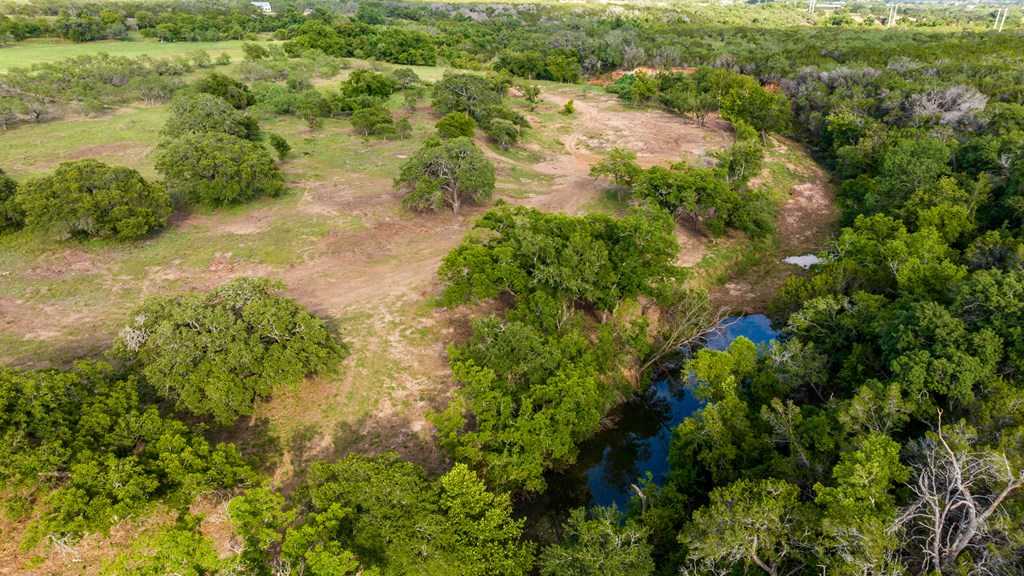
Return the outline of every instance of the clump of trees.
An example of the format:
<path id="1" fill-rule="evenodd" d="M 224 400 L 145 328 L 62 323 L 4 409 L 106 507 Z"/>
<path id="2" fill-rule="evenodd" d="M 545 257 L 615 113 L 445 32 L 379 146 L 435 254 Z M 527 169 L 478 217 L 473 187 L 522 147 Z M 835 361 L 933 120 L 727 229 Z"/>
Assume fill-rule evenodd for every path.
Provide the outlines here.
<path id="1" fill-rule="evenodd" d="M 473 138 L 476 127 L 476 123 L 471 116 L 464 112 L 454 111 L 446 114 L 437 122 L 436 127 L 438 136 L 443 139 L 457 138 L 460 137 Z"/>
<path id="2" fill-rule="evenodd" d="M 352 455 L 333 463 L 316 463 L 312 468 L 304 490 L 291 509 L 284 508 L 284 499 L 266 489 L 254 489 L 230 502 L 229 511 L 232 522 L 245 543 L 241 556 L 243 565 L 256 572 L 282 561 L 298 572 L 318 574 L 346 574 L 364 572 L 452 574 L 518 576 L 528 575 L 533 559 L 533 546 L 523 538 L 523 519 L 514 519 L 509 494 L 490 492 L 474 472 L 459 463 L 437 480 L 429 480 L 420 467 L 389 454 L 377 457 Z"/>
<path id="3" fill-rule="evenodd" d="M 248 86 L 243 82 L 220 73 L 213 72 L 196 81 L 192 86 L 197 92 L 208 94 L 219 97 L 236 109 L 241 110 L 255 104 L 255 98 Z"/>
<path id="4" fill-rule="evenodd" d="M 19 371 L 0 367 L 0 435 L 4 439 L 0 444 L 0 479 L 9 495 L 6 510 L 19 518 L 35 516 L 26 543 L 33 544 L 49 534 L 57 541 L 73 540 L 83 533 L 106 529 L 119 520 L 136 515 L 158 500 L 175 507 L 187 507 L 194 497 L 204 491 L 232 487 L 256 477 L 233 445 L 208 443 L 196 427 L 162 415 L 147 399 L 147 389 L 137 377 L 102 362 L 82 362 L 67 370 Z"/>
<path id="5" fill-rule="evenodd" d="M 149 301 L 135 313 L 133 322 L 122 330 L 114 351 L 137 368 L 160 396 L 197 415 L 209 416 L 219 423 L 229 424 L 242 415 L 251 414 L 255 402 L 271 393 L 278 387 L 296 383 L 307 375 L 330 371 L 346 353 L 325 324 L 292 301 L 277 294 L 283 286 L 265 279 L 245 278 L 233 281 L 206 294 L 193 294 Z"/>
<path id="6" fill-rule="evenodd" d="M 170 105 L 170 115 L 161 133 L 163 137 L 172 139 L 190 135 L 213 133 L 220 133 L 244 139 L 256 141 L 261 138 L 258 123 L 251 117 L 234 109 L 229 102 L 220 97 L 205 93 L 179 95 L 173 99 Z"/>
<path id="7" fill-rule="evenodd" d="M 705 227 L 713 234 L 721 235 L 729 228 L 739 229 L 756 238 L 768 236 L 773 232 L 776 208 L 767 189 L 759 188 L 750 189 L 747 184 L 751 177 L 759 171 L 764 153 L 758 141 L 748 139 L 739 141 L 729 148 L 717 153 L 718 165 L 712 168 L 693 167 L 684 162 L 675 163 L 667 167 L 659 166 L 643 169 L 636 163 L 634 152 L 618 148 L 610 150 L 606 157 L 592 166 L 590 172 L 593 177 L 610 177 L 621 201 L 629 194 L 637 202 L 650 202 L 663 208 L 679 218 L 686 218 Z"/>
<path id="8" fill-rule="evenodd" d="M 471 74 L 449 74 L 433 86 L 432 101 L 434 109 L 441 114 L 463 113 L 471 117 L 480 128 L 496 143 L 503 148 L 508 148 L 520 140 L 522 129 L 528 127 L 528 122 L 522 115 L 507 107 L 503 101 L 507 83 L 500 78 L 488 78 Z"/>
<path id="9" fill-rule="evenodd" d="M 434 417 L 440 443 L 457 459 L 479 469 L 490 485 L 539 493 L 545 488 L 544 471 L 574 462 L 579 444 L 597 429 L 603 416 L 632 385 L 624 376 L 635 359 L 646 355 L 645 321 L 616 316 L 614 312 L 624 300 L 658 292 L 660 286 L 679 275 L 673 264 L 677 248 L 670 216 L 659 210 L 636 212 L 619 221 L 605 216 L 570 217 L 503 205 L 490 211 L 476 223 L 473 233 L 445 259 L 439 272 L 446 285 L 444 300 L 450 304 L 499 297 L 513 299 L 506 316 L 475 320 L 469 340 L 448 353 L 452 369 L 461 386 L 447 409 Z"/>
<path id="10" fill-rule="evenodd" d="M 31 228 L 51 231 L 63 238 L 77 237 L 82 238 L 94 237 L 127 240 L 140 238 L 165 225 L 171 211 L 170 198 L 162 186 L 148 182 L 134 170 L 122 167 L 113 167 L 94 160 L 83 160 L 63 163 L 50 175 L 29 180 L 19 188 L 15 197 L 17 208 L 7 207 L 9 222 L 16 223 L 22 213 L 25 225 Z"/>
<path id="11" fill-rule="evenodd" d="M 493 194 L 495 183 L 495 173 L 493 165 L 468 137 L 459 137 L 445 140 L 431 139 L 424 143 L 423 147 L 403 164 L 399 175 L 395 181 L 395 186 L 404 192 L 403 205 L 412 210 L 438 210 L 448 207 L 456 214 L 463 204 L 481 204 L 487 202 Z"/>

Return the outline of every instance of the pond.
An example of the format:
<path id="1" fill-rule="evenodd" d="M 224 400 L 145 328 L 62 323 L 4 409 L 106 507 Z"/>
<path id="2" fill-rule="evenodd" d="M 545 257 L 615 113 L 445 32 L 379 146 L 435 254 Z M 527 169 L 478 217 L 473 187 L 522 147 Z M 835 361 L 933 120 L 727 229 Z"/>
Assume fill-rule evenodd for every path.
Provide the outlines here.
<path id="1" fill-rule="evenodd" d="M 659 379 L 643 394 L 617 408 L 611 416 L 616 423 L 615 427 L 598 433 L 583 446 L 576 467 L 577 474 L 569 473 L 565 479 L 570 480 L 575 475 L 578 481 L 585 479 L 589 499 L 584 503 L 585 496 L 577 495 L 575 505 L 584 504 L 603 506 L 616 505 L 624 511 L 633 495 L 631 484 L 637 483 L 649 473 L 655 483 L 663 483 L 668 471 L 668 453 L 673 429 L 685 418 L 701 408 L 702 403 L 694 396 L 689 378 L 680 378 L 678 373 Z M 744 336 L 757 344 L 768 343 L 778 335 L 765 315 L 749 315 L 724 319 L 717 331 L 708 338 L 706 347 L 718 350 L 725 349 L 736 337 Z M 582 479 L 577 475 L 582 470 Z"/>

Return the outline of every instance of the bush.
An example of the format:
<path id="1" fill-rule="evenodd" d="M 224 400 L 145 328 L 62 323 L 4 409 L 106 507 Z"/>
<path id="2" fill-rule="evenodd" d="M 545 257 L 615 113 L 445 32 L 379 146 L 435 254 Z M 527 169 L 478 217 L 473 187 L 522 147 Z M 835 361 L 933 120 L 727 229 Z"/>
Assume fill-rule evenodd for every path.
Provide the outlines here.
<path id="1" fill-rule="evenodd" d="M 134 170 L 122 167 L 112 167 L 94 160 L 83 160 L 61 164 L 52 175 L 27 181 L 17 192 L 17 202 L 24 211 L 26 224 L 31 227 L 56 231 L 63 237 L 93 237 L 123 240 L 139 238 L 154 230 L 164 226 L 171 211 L 171 204 L 166 191 L 158 185 L 148 183 Z"/>
<path id="2" fill-rule="evenodd" d="M 350 98 L 358 96 L 369 96 L 379 98 L 386 98 L 398 90 L 398 84 L 396 80 L 389 76 L 368 70 L 355 70 L 341 85 L 340 89 L 344 96 Z"/>
<path id="3" fill-rule="evenodd" d="M 476 123 L 469 115 L 464 112 L 450 112 L 443 117 L 437 122 L 436 126 L 439 137 L 445 139 L 464 137 L 472 138 L 474 134 Z"/>
<path id="4" fill-rule="evenodd" d="M 420 150 L 403 164 L 395 185 L 406 192 L 403 203 L 406 207 L 415 210 L 438 210 L 446 206 L 451 207 L 455 214 L 463 202 L 479 204 L 487 201 L 493 193 L 495 184 L 495 173 L 493 165 L 469 138 L 462 137 L 443 141 L 435 139 L 428 140 Z"/>
<path id="5" fill-rule="evenodd" d="M 195 82 L 194 87 L 198 92 L 218 96 L 239 110 L 247 108 L 255 103 L 255 98 L 247 85 L 242 82 L 219 73 L 214 72 Z"/>
<path id="6" fill-rule="evenodd" d="M 571 115 L 575 113 L 574 100 L 571 99 L 566 102 L 561 111 L 562 114 L 567 115 Z"/>
<path id="7" fill-rule="evenodd" d="M 353 111 L 351 118 L 351 122 L 357 133 L 365 136 L 372 135 L 385 135 L 394 131 L 394 121 L 389 111 L 382 106 L 373 106 Z"/>
<path id="8" fill-rule="evenodd" d="M 284 160 L 291 150 L 291 147 L 285 138 L 275 133 L 269 133 L 269 141 L 271 145 L 277 153 L 280 160 Z"/>
<path id="9" fill-rule="evenodd" d="M 210 94 L 200 93 L 179 95 L 172 100 L 170 107 L 170 115 L 161 133 L 164 137 L 175 138 L 190 134 L 221 133 L 256 141 L 260 136 L 259 128 L 255 120 L 236 110 L 224 99 Z"/>
<path id="10" fill-rule="evenodd" d="M 399 89 L 407 89 L 415 85 L 420 83 L 420 79 L 416 72 L 410 68 L 397 68 L 391 74 Z"/>
<path id="11" fill-rule="evenodd" d="M 259 144 L 227 134 L 209 133 L 205 134 L 192 134 L 163 145 L 157 154 L 156 168 L 164 177 L 167 188 L 175 200 L 210 206 L 233 204 L 248 201 L 261 196 L 276 196 L 284 192 L 284 179 L 267 150 Z"/>
<path id="12" fill-rule="evenodd" d="M 519 127 L 511 121 L 500 118 L 496 118 L 489 121 L 485 127 L 485 131 L 488 136 L 503 149 L 507 149 L 513 145 L 519 140 L 520 134 Z"/>
<path id="13" fill-rule="evenodd" d="M 345 355 L 345 349 L 332 336 L 323 322 L 294 302 L 277 294 L 283 285 L 266 279 L 243 278 L 231 282 L 207 294 L 194 294 L 150 301 L 137 311 L 134 322 L 122 331 L 115 345 L 116 352 L 139 367 L 158 394 L 197 415 L 210 416 L 222 424 L 229 424 L 241 415 L 251 414 L 255 401 L 270 394 L 277 386 L 298 383 L 304 376 L 329 370 Z"/>
<path id="14" fill-rule="evenodd" d="M 16 200 L 17 183 L 0 168 L 0 232 L 18 228 L 24 223 L 24 212 L 18 204 Z"/>

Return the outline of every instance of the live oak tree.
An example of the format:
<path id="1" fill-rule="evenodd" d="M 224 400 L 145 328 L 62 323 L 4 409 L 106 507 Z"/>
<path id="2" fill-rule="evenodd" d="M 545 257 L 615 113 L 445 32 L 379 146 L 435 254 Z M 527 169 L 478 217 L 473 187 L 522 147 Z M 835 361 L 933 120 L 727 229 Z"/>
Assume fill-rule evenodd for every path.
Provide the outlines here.
<path id="1" fill-rule="evenodd" d="M 251 414 L 255 403 L 281 386 L 297 383 L 306 375 L 330 371 L 347 352 L 324 323 L 294 302 L 277 294 L 282 286 L 265 279 L 243 278 L 226 284 L 207 294 L 192 294 L 149 301 L 137 311 L 132 322 L 121 331 L 114 349 L 120 356 L 137 367 L 159 394 L 194 414 L 211 417 L 220 424 L 229 424 L 240 416 Z"/>
<path id="2" fill-rule="evenodd" d="M 248 86 L 244 83 L 221 73 L 213 72 L 200 79 L 193 84 L 194 89 L 199 92 L 213 95 L 219 97 L 236 109 L 242 110 L 256 103 L 255 98 Z"/>
<path id="3" fill-rule="evenodd" d="M 185 136 L 210 133 L 220 133 L 250 140 L 258 140 L 260 136 L 259 128 L 255 120 L 245 114 L 234 109 L 230 103 L 220 97 L 205 93 L 182 94 L 171 101 L 170 115 L 161 133 L 166 138 L 179 138 Z"/>
<path id="4" fill-rule="evenodd" d="M 438 210 L 449 206 L 456 215 L 463 203 L 482 204 L 489 200 L 494 191 L 495 181 L 494 166 L 468 137 L 459 137 L 446 140 L 431 139 L 426 142 L 420 150 L 403 164 L 395 185 L 406 194 L 402 203 L 412 210 Z"/>
<path id="5" fill-rule="evenodd" d="M 134 170 L 122 167 L 113 167 L 94 160 L 82 160 L 60 164 L 52 175 L 29 180 L 18 189 L 16 200 L 27 226 L 56 232 L 61 237 L 94 237 L 127 240 L 139 238 L 165 225 L 171 211 L 171 203 L 168 195 L 162 186 L 147 182 Z"/>
<path id="6" fill-rule="evenodd" d="M 268 150 L 260 144 L 228 134 L 215 132 L 186 135 L 163 144 L 156 154 L 156 169 L 163 175 L 168 192 L 177 200 L 185 203 L 215 206 L 241 203 L 263 196 L 277 196 L 285 192 L 284 179 Z"/>

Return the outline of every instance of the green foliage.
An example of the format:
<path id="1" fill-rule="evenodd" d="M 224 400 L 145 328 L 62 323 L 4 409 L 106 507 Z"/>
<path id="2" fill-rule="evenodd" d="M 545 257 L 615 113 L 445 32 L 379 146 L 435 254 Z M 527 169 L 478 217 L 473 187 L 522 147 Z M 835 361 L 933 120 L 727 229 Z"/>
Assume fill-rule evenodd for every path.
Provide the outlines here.
<path id="1" fill-rule="evenodd" d="M 291 150 L 291 146 L 285 138 L 275 133 L 269 133 L 268 138 L 271 145 L 274 148 L 278 155 L 279 160 L 285 160 Z"/>
<path id="2" fill-rule="evenodd" d="M 7 489 L 28 488 L 27 494 L 43 509 L 35 530 L 40 534 L 75 535 L 94 530 L 103 530 L 122 518 L 134 516 L 153 501 L 162 500 L 184 508 L 201 491 L 233 486 L 253 476 L 233 445 L 212 445 L 185 423 L 162 417 L 155 407 L 144 402 L 145 389 L 135 377 L 122 375 L 104 363 L 78 363 L 72 370 L 23 372 L 9 369 L 0 369 L 0 404 L 3 408 L 0 426 L 2 437 L 0 480 Z"/>
<path id="3" fill-rule="evenodd" d="M 500 147 L 504 149 L 508 149 L 518 141 L 521 135 L 520 128 L 512 121 L 502 118 L 493 118 L 488 120 L 484 127 L 485 133 Z"/>
<path id="4" fill-rule="evenodd" d="M 372 107 L 362 108 L 353 112 L 351 118 L 351 122 L 357 133 L 366 136 L 374 135 L 377 136 L 383 136 L 394 132 L 394 120 L 390 112 L 382 106 L 370 106 Z"/>
<path id="5" fill-rule="evenodd" d="M 395 181 L 395 186 L 404 192 L 403 205 L 413 210 L 438 210 L 450 206 L 455 214 L 463 203 L 480 204 L 489 200 L 494 191 L 495 174 L 493 165 L 469 138 L 460 137 L 447 140 L 428 140 L 419 151 L 402 165 L 400 174 Z"/>
<path id="6" fill-rule="evenodd" d="M 799 492 L 796 486 L 780 480 L 739 480 L 727 486 L 716 488 L 709 495 L 709 503 L 694 513 L 692 522 L 679 539 L 686 544 L 689 558 L 719 566 L 724 570 L 735 569 L 744 564 L 754 564 L 769 574 L 780 574 L 780 568 L 794 561 L 800 552 L 794 549 L 794 542 L 798 537 L 802 518 L 798 496 Z"/>
<path id="7" fill-rule="evenodd" d="M 312 467 L 302 503 L 308 511 L 302 524 L 287 531 L 283 547 L 284 554 L 294 566 L 304 568 L 317 576 L 352 573 L 360 564 L 364 570 L 378 569 L 385 574 L 409 574 L 526 576 L 532 564 L 532 546 L 522 538 L 523 520 L 512 519 L 512 506 L 508 495 L 489 492 L 472 471 L 459 463 L 438 480 L 430 481 L 418 466 L 389 455 L 374 458 L 352 455 L 333 463 L 318 463 Z"/>
<path id="8" fill-rule="evenodd" d="M 217 96 L 203 93 L 179 95 L 171 102 L 169 119 L 160 134 L 167 138 L 179 138 L 184 136 L 211 133 L 219 133 L 256 141 L 260 136 L 259 127 L 252 118 L 236 110 L 225 100 Z"/>
<path id="9" fill-rule="evenodd" d="M 564 115 L 573 115 L 575 112 L 575 107 L 574 102 L 571 98 L 562 106 L 561 113 Z"/>
<path id="10" fill-rule="evenodd" d="M 24 222 L 24 211 L 19 205 L 16 198 L 17 185 L 16 181 L 1 170 L 0 171 L 0 233 L 21 227 Z"/>
<path id="11" fill-rule="evenodd" d="M 361 69 L 353 71 L 340 87 L 341 93 L 348 98 L 363 96 L 378 98 L 387 98 L 399 89 L 398 81 L 392 77 L 374 71 Z"/>
<path id="12" fill-rule="evenodd" d="M 443 139 L 463 137 L 472 138 L 476 127 L 476 123 L 471 116 L 464 112 L 457 111 L 448 113 L 438 121 L 436 125 L 438 136 Z"/>
<path id="13" fill-rule="evenodd" d="M 25 182 L 18 190 L 15 198 L 24 215 L 25 223 L 29 227 L 53 231 L 62 237 L 94 237 L 127 240 L 140 238 L 165 225 L 171 211 L 171 204 L 167 192 L 160 186 L 146 182 L 137 172 L 128 168 L 110 166 L 94 160 L 82 160 L 60 164 L 53 174 Z"/>
<path id="14" fill-rule="evenodd" d="M 240 81 L 220 73 L 213 72 L 194 82 L 193 86 L 196 91 L 220 97 L 236 109 L 245 109 L 255 103 L 255 98 L 247 85 Z"/>
<path id="15" fill-rule="evenodd" d="M 219 424 L 229 424 L 241 415 L 251 414 L 255 402 L 281 386 L 297 383 L 307 375 L 331 370 L 345 354 L 345 348 L 336 341 L 323 322 L 292 301 L 276 294 L 282 287 L 266 279 L 244 278 L 229 283 L 207 294 L 191 294 L 168 299 L 151 300 L 136 312 L 134 321 L 122 330 L 114 348 L 120 355 L 138 367 L 159 395 L 198 415 L 213 417 Z"/>
<path id="16" fill-rule="evenodd" d="M 619 300 L 655 292 L 660 284 L 679 275 L 673 264 L 678 247 L 673 232 L 673 223 L 665 212 L 657 210 L 637 210 L 621 220 L 598 215 L 577 218 L 545 213 L 525 208 L 502 205 L 490 211 L 475 223 L 473 233 L 444 259 L 439 274 L 446 284 L 445 300 L 453 303 L 493 298 L 508 293 L 522 298 L 540 290 L 561 301 L 583 303 L 611 311 Z"/>
<path id="17" fill-rule="evenodd" d="M 233 527 L 244 543 L 241 558 L 243 563 L 256 569 L 266 564 L 269 556 L 268 552 L 273 548 L 280 545 L 285 527 L 294 519 L 294 514 L 282 511 L 285 498 L 265 487 L 252 489 L 230 501 L 228 511 Z"/>
<path id="18" fill-rule="evenodd" d="M 156 168 L 164 177 L 168 192 L 177 200 L 192 204 L 218 206 L 245 202 L 261 196 L 278 196 L 285 191 L 283 176 L 267 150 L 259 144 L 227 134 L 213 132 L 202 134 L 191 134 L 163 144 L 156 154 Z"/>
<path id="19" fill-rule="evenodd" d="M 478 120 L 482 117 L 488 108 L 501 105 L 502 93 L 488 80 L 481 76 L 470 74 L 449 74 L 433 86 L 432 103 L 435 110 L 443 115 L 452 112 L 464 112 Z"/>
<path id="20" fill-rule="evenodd" d="M 648 576 L 654 572 L 646 531 L 634 520 L 624 521 L 620 513 L 614 508 L 595 508 L 590 517 L 582 508 L 573 510 L 565 526 L 565 533 L 560 544 L 552 545 L 545 549 L 540 558 L 541 574 L 545 576 Z"/>
<path id="21" fill-rule="evenodd" d="M 104 576 L 118 576 L 124 574 L 131 574 L 139 576 L 163 576 L 169 574 L 177 574 L 183 576 L 201 576 L 217 573 L 229 563 L 220 559 L 212 543 L 193 526 L 186 524 L 161 529 L 134 541 L 129 550 L 120 554 L 112 561 L 105 563 L 100 573 Z"/>

